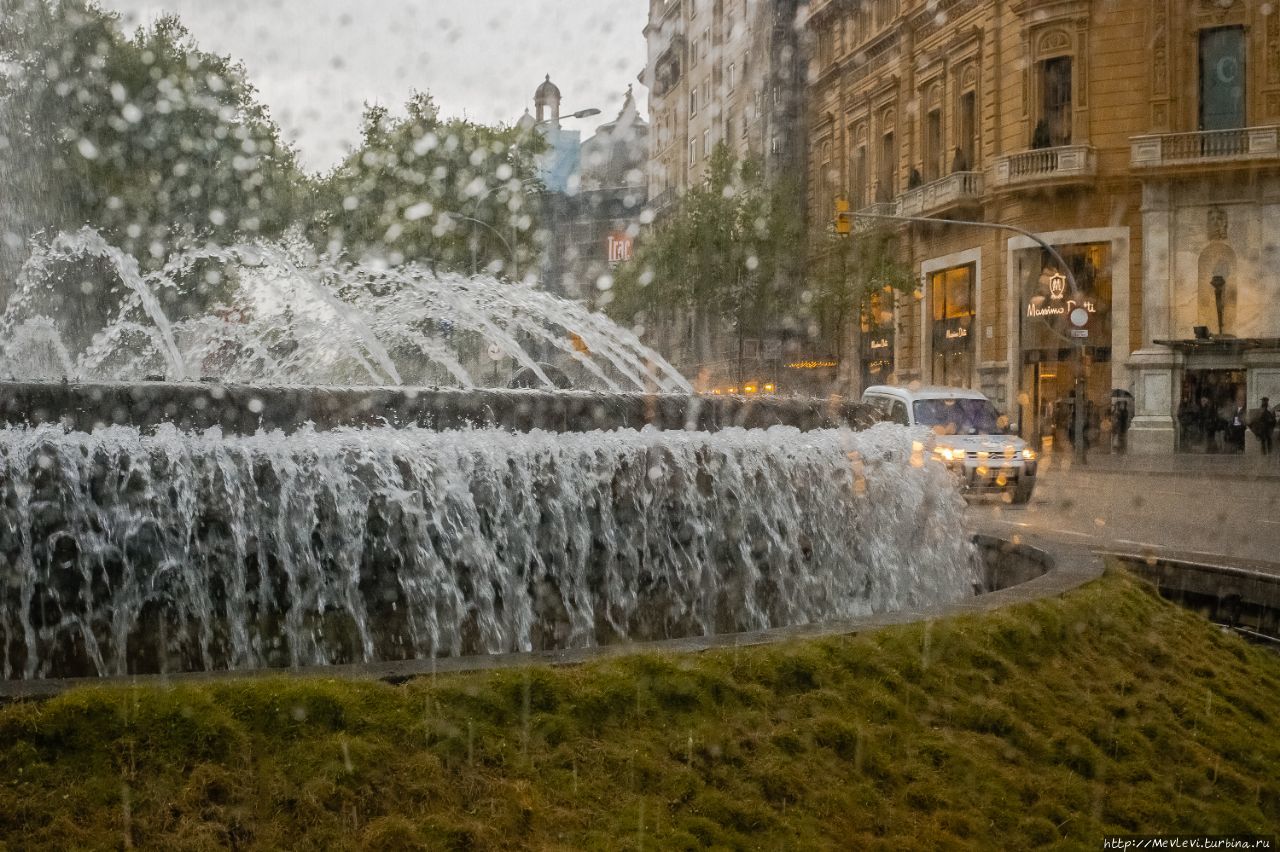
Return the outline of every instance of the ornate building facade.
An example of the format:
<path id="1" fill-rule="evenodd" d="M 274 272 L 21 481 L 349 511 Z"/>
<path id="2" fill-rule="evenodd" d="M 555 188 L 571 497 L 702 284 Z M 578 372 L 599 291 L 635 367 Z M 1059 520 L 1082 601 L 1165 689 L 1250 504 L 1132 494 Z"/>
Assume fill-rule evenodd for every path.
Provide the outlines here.
<path id="1" fill-rule="evenodd" d="M 1081 343 L 1092 441 L 1099 450 L 1110 446 L 1112 399 L 1131 393 L 1136 407 L 1129 436 L 1130 450 L 1164 451 L 1192 445 L 1176 424 L 1181 399 L 1208 393 L 1214 406 L 1280 395 L 1280 334 L 1277 182 L 1280 178 L 1280 80 L 1276 5 L 1227 0 L 819 0 L 808 22 L 814 43 L 808 118 L 811 222 L 829 225 L 839 198 L 855 212 L 920 218 L 910 223 L 854 216 L 859 229 L 875 222 L 898 230 L 900 248 L 918 283 L 915 293 L 893 296 L 893 311 L 872 312 L 850 331 L 855 357 L 840 365 L 840 382 L 850 393 L 878 380 L 960 385 L 982 389 L 1029 436 L 1064 438 Z M 1069 270 L 1026 235 L 967 222 L 1011 225 L 1054 245 Z"/>
<path id="2" fill-rule="evenodd" d="M 767 174 L 800 168 L 805 154 L 802 136 L 794 131 L 803 113 L 805 63 L 800 58 L 801 31 L 796 25 L 798 0 L 650 0 L 649 20 L 645 32 L 648 61 L 640 79 L 649 91 L 648 113 L 653 127 L 649 156 L 649 187 L 654 206 L 659 209 L 704 178 L 714 146 L 724 141 L 740 159 L 752 156 L 763 159 Z"/>

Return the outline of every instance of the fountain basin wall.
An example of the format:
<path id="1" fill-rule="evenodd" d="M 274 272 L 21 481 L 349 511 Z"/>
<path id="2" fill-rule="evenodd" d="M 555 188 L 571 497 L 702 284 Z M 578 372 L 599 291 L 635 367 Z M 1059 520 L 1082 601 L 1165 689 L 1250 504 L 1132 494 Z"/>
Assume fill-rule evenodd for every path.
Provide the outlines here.
<path id="1" fill-rule="evenodd" d="M 935 605 L 971 596 L 976 583 L 973 545 L 962 535 L 964 505 L 941 466 L 923 463 L 918 433 L 884 424 L 868 430 L 725 429 L 717 433 L 654 430 L 568 433 L 390 428 L 262 433 L 248 436 L 110 427 L 88 434 L 48 425 L 0 429 L 0 641 L 6 678 L 31 678 L 345 664 L 529 651 L 767 629 Z"/>
<path id="2" fill-rule="evenodd" d="M 438 430 L 489 427 L 518 431 L 542 430 L 560 432 L 643 427 L 704 431 L 733 427 L 758 428 L 787 425 L 804 431 L 839 427 L 866 428 L 877 419 L 863 404 L 832 400 L 563 391 L 479 389 L 291 387 L 152 382 L 91 384 L 0 382 L 0 424 L 15 425 L 59 424 L 70 430 L 88 431 L 101 426 L 124 425 L 147 429 L 167 423 L 184 430 L 200 431 L 214 426 L 231 435 L 276 430 L 292 432 L 306 423 L 319 430 L 347 426 L 415 426 Z"/>

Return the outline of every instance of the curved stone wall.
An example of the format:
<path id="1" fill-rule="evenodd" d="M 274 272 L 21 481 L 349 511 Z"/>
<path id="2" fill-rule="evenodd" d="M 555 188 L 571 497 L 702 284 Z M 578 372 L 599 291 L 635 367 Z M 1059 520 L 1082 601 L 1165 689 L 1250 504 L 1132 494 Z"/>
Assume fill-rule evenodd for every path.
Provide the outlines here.
<path id="1" fill-rule="evenodd" d="M 761 428 L 785 424 L 805 431 L 840 426 L 863 429 L 877 420 L 866 406 L 837 399 L 825 400 L 661 394 L 607 394 L 595 392 L 491 389 L 283 387 L 190 383 L 76 384 L 0 382 L 0 425 L 35 425 L 58 422 L 70 430 L 89 431 L 102 425 L 128 425 L 146 429 L 166 422 L 191 432 L 216 427 L 231 435 L 276 430 L 290 432 L 307 423 L 321 430 L 342 426 L 419 426 L 436 430 L 483 427 L 522 431 L 540 430 L 566 432 L 649 427 L 713 432 L 728 427 Z"/>

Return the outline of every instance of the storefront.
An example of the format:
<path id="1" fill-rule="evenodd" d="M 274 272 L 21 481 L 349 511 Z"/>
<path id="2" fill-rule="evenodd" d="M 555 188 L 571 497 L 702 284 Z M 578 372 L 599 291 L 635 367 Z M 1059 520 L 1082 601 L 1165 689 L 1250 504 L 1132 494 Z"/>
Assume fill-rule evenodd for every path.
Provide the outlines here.
<path id="1" fill-rule="evenodd" d="M 933 384 L 961 387 L 971 387 L 973 379 L 973 368 L 974 288 L 975 268 L 973 263 L 932 272 L 929 276 L 932 327 L 931 342 L 932 361 L 930 379 Z"/>
<path id="2" fill-rule="evenodd" d="M 1022 420 L 1026 434 L 1046 449 L 1072 446 L 1073 438 L 1075 378 L 1083 367 L 1085 382 L 1086 445 L 1093 451 L 1109 452 L 1113 446 L 1114 429 L 1121 425 L 1112 418 L 1112 271 L 1110 243 L 1090 243 L 1056 247 L 1073 274 L 1078 289 L 1072 293 L 1067 277 L 1049 253 L 1040 249 L 1039 263 L 1034 265 L 1022 292 L 1026 294 L 1022 316 Z M 1072 313 L 1082 309 L 1087 320 L 1082 327 L 1072 321 Z M 1079 342 L 1084 342 L 1083 365 L 1077 353 Z"/>
<path id="3" fill-rule="evenodd" d="M 860 342 L 861 388 L 879 384 L 890 384 L 893 380 L 895 335 L 893 305 L 893 292 L 887 288 L 884 292 L 873 294 L 861 318 Z"/>

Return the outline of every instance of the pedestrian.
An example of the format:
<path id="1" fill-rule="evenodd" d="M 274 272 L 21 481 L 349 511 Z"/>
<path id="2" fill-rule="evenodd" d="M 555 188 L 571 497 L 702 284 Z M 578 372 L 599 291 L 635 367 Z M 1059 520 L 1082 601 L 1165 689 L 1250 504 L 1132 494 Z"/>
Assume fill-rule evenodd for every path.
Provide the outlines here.
<path id="1" fill-rule="evenodd" d="M 1271 453 L 1273 434 L 1277 421 L 1275 413 L 1269 406 L 1269 398 L 1264 396 L 1261 400 L 1261 406 L 1250 422 L 1250 428 L 1258 439 L 1262 454 L 1267 455 Z"/>
<path id="2" fill-rule="evenodd" d="M 1218 451 L 1217 436 L 1220 425 L 1220 418 L 1217 412 L 1207 397 L 1201 397 L 1199 405 L 1200 425 L 1201 432 L 1204 439 L 1204 453 L 1214 453 Z"/>
<path id="3" fill-rule="evenodd" d="M 1232 452 L 1240 453 L 1244 451 L 1247 415 L 1245 407 L 1242 402 L 1237 402 L 1233 409 L 1229 419 L 1228 434 Z"/>
<path id="4" fill-rule="evenodd" d="M 1122 397 L 1116 399 L 1114 403 L 1114 412 L 1112 420 L 1117 452 L 1121 454 L 1125 453 L 1127 449 L 1127 433 L 1130 419 L 1128 399 Z"/>

